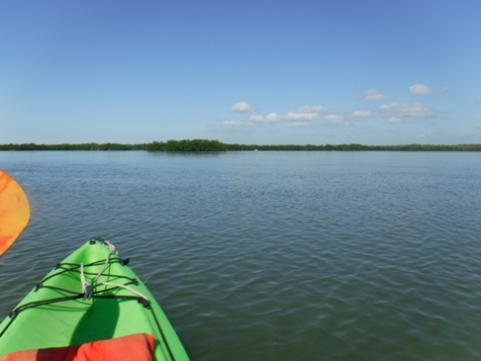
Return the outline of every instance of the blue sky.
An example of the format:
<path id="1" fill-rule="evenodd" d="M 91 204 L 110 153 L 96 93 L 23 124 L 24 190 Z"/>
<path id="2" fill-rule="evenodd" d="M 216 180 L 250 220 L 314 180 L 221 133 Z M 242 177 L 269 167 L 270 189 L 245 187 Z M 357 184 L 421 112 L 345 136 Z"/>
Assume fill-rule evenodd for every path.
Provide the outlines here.
<path id="1" fill-rule="evenodd" d="M 399 144 L 416 143 L 439 144 L 481 143 L 481 21 L 481 1 L 475 0 L 349 0 L 245 0 L 241 1 L 217 0 L 137 1 L 118 0 L 46 1 L 2 0 L 0 4 L 0 143 L 56 143 L 109 142 L 132 143 L 198 138 L 216 139 L 228 143 L 259 144 Z"/>

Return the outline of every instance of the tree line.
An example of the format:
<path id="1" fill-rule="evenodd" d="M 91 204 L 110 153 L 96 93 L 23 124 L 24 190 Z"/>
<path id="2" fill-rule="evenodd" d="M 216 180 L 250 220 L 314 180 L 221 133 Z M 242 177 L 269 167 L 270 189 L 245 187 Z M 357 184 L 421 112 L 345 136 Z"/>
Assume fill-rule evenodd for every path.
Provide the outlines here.
<path id="1" fill-rule="evenodd" d="M 157 151 L 172 152 L 211 152 L 234 151 L 252 151 L 256 150 L 261 151 L 481 151 L 481 144 L 436 145 L 426 144 L 386 145 L 340 144 L 334 145 L 330 144 L 316 145 L 311 144 L 301 145 L 263 145 L 229 144 L 223 143 L 217 140 L 197 139 L 185 139 L 183 140 L 154 141 L 150 143 L 132 144 L 111 143 L 49 144 L 24 143 L 18 144 L 0 144 L 0 151 L 70 151 L 74 150 L 79 151 L 124 151 L 139 150 L 157 152 Z"/>
<path id="2" fill-rule="evenodd" d="M 70 144 L 66 143 L 58 144 L 44 144 L 28 143 L 14 144 L 0 144 L 0 151 L 69 151 L 73 150 L 82 151 L 116 151 L 139 150 L 147 150 L 147 144 L 131 144 L 109 143 L 90 143 Z"/>

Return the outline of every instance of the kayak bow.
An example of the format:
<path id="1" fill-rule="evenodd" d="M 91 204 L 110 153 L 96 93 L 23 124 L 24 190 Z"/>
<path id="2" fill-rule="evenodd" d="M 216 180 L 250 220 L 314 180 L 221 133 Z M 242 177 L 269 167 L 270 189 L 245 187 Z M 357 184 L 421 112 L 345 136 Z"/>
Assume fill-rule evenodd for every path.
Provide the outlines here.
<path id="1" fill-rule="evenodd" d="M 188 361 L 187 354 L 170 322 L 148 289 L 128 265 L 128 259 L 121 259 L 111 244 L 101 239 L 92 239 L 80 247 L 43 278 L 36 286 L 4 320 L 0 325 L 0 357 L 8 354 L 13 355 L 24 352 L 38 354 L 38 349 L 49 349 L 54 353 L 70 347 L 67 351 L 79 353 L 78 349 L 83 345 L 101 342 L 97 348 L 109 342 L 140 334 L 153 336 L 154 341 L 152 353 L 153 360 L 162 361 Z M 132 358 L 130 355 L 117 355 L 112 359 Z M 125 353 L 136 347 L 127 346 Z"/>

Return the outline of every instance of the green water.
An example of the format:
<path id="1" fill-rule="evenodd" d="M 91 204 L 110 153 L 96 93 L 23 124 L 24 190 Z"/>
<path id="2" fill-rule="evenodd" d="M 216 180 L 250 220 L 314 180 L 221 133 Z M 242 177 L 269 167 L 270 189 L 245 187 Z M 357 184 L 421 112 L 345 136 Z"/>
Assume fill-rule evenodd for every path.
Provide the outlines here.
<path id="1" fill-rule="evenodd" d="M 8 253 L 0 259 L 0 312 L 5 315 L 54 264 L 92 236 L 100 235 L 114 243 L 123 257 L 130 256 L 132 266 L 149 287 L 169 317 L 193 360 L 481 360 L 481 157 L 479 153 L 327 152 L 229 152 L 220 154 L 190 155 L 154 154 L 143 152 L 0 152 L 0 167 L 11 173 L 23 186 L 31 200 L 32 218 L 29 227 Z"/>

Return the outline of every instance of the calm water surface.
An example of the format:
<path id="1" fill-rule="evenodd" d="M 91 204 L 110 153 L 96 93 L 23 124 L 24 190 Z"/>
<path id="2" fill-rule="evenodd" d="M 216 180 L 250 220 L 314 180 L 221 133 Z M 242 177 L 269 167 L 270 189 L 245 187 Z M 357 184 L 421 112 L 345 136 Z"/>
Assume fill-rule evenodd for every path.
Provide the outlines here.
<path id="1" fill-rule="evenodd" d="M 132 257 L 131 265 L 150 288 L 174 325 L 192 359 L 206 361 L 243 360 L 481 360 L 481 153 L 315 152 L 230 152 L 222 154 L 187 155 L 138 152 L 0 152 L 0 166 L 21 182 L 31 202 L 32 218 L 28 228 L 8 253 L 0 259 L 0 313 L 5 316 L 15 305 L 54 264 L 92 236 L 100 235 L 114 243 L 123 257 Z"/>

